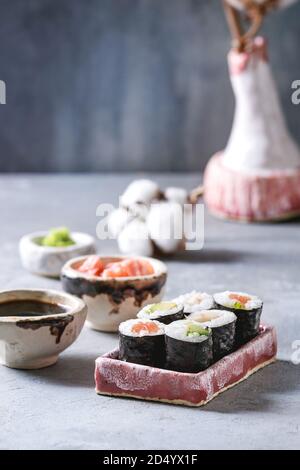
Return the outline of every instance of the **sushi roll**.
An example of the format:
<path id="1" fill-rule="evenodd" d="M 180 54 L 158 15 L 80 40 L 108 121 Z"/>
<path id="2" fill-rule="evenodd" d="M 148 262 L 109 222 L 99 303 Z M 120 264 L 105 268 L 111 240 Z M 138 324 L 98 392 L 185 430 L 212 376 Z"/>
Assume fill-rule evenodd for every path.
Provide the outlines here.
<path id="1" fill-rule="evenodd" d="M 233 351 L 235 343 L 235 334 L 237 317 L 234 313 L 226 310 L 202 310 L 204 311 L 195 312 L 190 315 L 189 319 L 200 323 L 202 327 L 206 327 L 210 328 L 212 332 L 213 348 L 213 358 L 215 362 Z"/>
<path id="2" fill-rule="evenodd" d="M 137 315 L 138 318 L 143 319 L 147 319 L 156 320 L 167 325 L 174 321 L 179 320 L 184 318 L 183 305 L 178 303 L 174 301 L 168 302 L 164 301 L 166 302 L 162 302 L 154 304 L 150 304 L 144 307 Z"/>
<path id="3" fill-rule="evenodd" d="M 193 312 L 197 312 L 203 310 L 209 310 L 214 308 L 214 300 L 212 295 L 205 293 L 198 292 L 194 290 L 192 292 L 181 295 L 174 300 L 174 302 L 178 302 L 184 306 L 184 314 L 187 316 L 193 313 Z"/>
<path id="4" fill-rule="evenodd" d="M 165 362 L 165 350 L 164 329 L 164 325 L 156 321 L 133 319 L 121 323 L 119 327 L 119 359 L 128 362 L 156 367 L 162 367 Z"/>
<path id="5" fill-rule="evenodd" d="M 212 333 L 210 329 L 202 327 L 199 323 L 189 320 L 180 320 L 170 324 L 165 327 L 166 355 L 166 368 L 180 372 L 192 373 L 196 373 L 206 369 L 210 366 L 213 360 L 213 352 Z"/>
<path id="6" fill-rule="evenodd" d="M 236 346 L 242 345 L 256 336 L 259 332 L 260 320 L 263 304 L 262 300 L 255 296 L 240 292 L 235 292 L 225 291 L 214 295 L 214 298 L 217 308 L 228 310 L 233 312 L 237 316 L 236 329 Z"/>

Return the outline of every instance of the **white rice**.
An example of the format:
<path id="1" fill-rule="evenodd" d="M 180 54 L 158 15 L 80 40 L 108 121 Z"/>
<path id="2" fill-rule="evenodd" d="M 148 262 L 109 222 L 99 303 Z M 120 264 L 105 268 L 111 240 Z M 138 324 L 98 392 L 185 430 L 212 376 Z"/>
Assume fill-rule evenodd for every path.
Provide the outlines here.
<path id="1" fill-rule="evenodd" d="M 165 331 L 164 326 L 163 324 L 157 321 L 153 320 L 150 321 L 154 323 L 159 327 L 159 331 L 155 333 L 149 333 L 146 329 L 139 332 L 140 333 L 132 332 L 132 327 L 137 324 L 144 323 L 149 323 L 149 320 L 145 321 L 137 319 L 131 319 L 121 323 L 119 326 L 119 332 L 124 335 L 134 337 L 152 336 L 163 335 Z"/>
<path id="2" fill-rule="evenodd" d="M 214 328 L 223 326 L 231 323 L 236 321 L 236 315 L 232 312 L 224 310 L 203 310 L 198 312 L 195 312 L 189 316 L 189 320 L 190 319 L 199 323 L 204 327 Z"/>
<path id="3" fill-rule="evenodd" d="M 144 319 L 155 319 L 160 317 L 167 316 L 174 314 L 183 310 L 183 305 L 178 303 L 174 301 L 169 301 L 173 303 L 176 303 L 176 307 L 166 310 L 156 310 L 156 311 L 152 313 L 148 313 L 148 309 L 152 307 L 152 306 L 157 304 L 149 304 L 139 311 L 137 315 L 137 318 Z M 160 302 L 163 303 L 165 302 Z"/>
<path id="4" fill-rule="evenodd" d="M 238 301 L 229 297 L 230 294 L 235 294 L 249 297 L 250 299 L 245 305 L 243 309 L 244 310 L 248 310 L 248 311 L 259 308 L 261 307 L 263 303 L 262 300 L 255 296 L 242 292 L 238 292 L 224 291 L 226 292 L 217 293 L 213 295 L 215 302 L 216 302 L 220 305 L 229 308 L 234 308 L 234 304 Z"/>
<path id="5" fill-rule="evenodd" d="M 199 326 L 199 323 L 194 321 L 188 320 L 180 320 L 173 322 L 165 327 L 165 335 L 178 340 L 189 342 L 198 343 L 205 341 L 205 340 L 209 337 L 205 335 L 199 336 L 187 336 L 187 331 L 189 326 L 193 324 Z"/>
<path id="6" fill-rule="evenodd" d="M 212 309 L 214 305 L 214 301 L 213 296 L 209 295 L 210 294 L 198 292 L 194 290 L 194 291 L 179 296 L 173 301 L 183 304 L 184 308 L 184 312 L 189 314 L 197 311 L 203 310 L 207 310 Z"/>

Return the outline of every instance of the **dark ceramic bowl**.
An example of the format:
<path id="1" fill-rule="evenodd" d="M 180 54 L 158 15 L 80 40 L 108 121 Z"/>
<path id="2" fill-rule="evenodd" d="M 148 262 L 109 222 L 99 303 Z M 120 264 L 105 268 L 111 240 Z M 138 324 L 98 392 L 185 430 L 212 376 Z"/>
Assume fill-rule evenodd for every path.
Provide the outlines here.
<path id="1" fill-rule="evenodd" d="M 64 290 L 83 299 L 88 307 L 87 325 L 96 330 L 112 332 L 118 331 L 118 327 L 120 323 L 129 319 L 135 318 L 139 310 L 148 304 L 158 302 L 162 299 L 167 276 L 167 268 L 165 264 L 155 258 L 137 257 L 140 259 L 144 259 L 151 263 L 154 269 L 154 273 L 150 275 L 133 277 L 124 277 L 109 279 L 103 279 L 100 277 L 87 275 L 78 271 L 77 268 L 84 262 L 87 257 L 83 256 L 74 259 L 66 263 L 63 267 L 61 277 Z M 107 262 L 119 261 L 130 258 L 130 256 L 104 256 L 101 258 Z"/>
<path id="2" fill-rule="evenodd" d="M 80 334 L 87 315 L 87 308 L 82 300 L 63 292 L 48 290 L 19 289 L 0 292 L 0 363 L 9 367 L 25 369 L 35 369 L 50 366 L 56 362 L 59 354 L 73 343 Z M 40 313 L 34 314 L 28 310 L 28 305 L 35 305 L 42 306 Z M 24 307 L 24 313 L 18 314 L 13 310 L 17 303 Z"/>

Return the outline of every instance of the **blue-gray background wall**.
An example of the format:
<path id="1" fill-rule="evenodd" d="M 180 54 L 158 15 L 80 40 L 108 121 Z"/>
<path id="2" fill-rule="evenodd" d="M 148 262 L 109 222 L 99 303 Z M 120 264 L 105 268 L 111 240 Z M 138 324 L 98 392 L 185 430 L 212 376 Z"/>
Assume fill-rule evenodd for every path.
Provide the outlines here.
<path id="1" fill-rule="evenodd" d="M 166 171 L 201 170 L 210 155 L 225 144 L 231 124 L 233 111 L 233 98 L 228 78 L 225 55 L 229 46 L 229 35 L 219 0 L 0 0 L 0 79 L 7 83 L 7 105 L 0 105 L 0 171 L 98 171 L 159 170 Z M 291 81 L 300 78 L 300 2 L 292 8 L 269 16 L 264 29 L 272 44 L 271 57 L 283 104 L 291 130 L 300 141 L 300 106 L 291 105 Z"/>

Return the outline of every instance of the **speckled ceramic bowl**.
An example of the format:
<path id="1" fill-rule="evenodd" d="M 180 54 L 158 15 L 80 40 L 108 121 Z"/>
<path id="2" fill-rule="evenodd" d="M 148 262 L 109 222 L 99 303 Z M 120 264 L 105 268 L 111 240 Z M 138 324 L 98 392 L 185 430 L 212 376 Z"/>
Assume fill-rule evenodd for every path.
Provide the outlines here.
<path id="1" fill-rule="evenodd" d="M 70 293 L 79 296 L 84 300 L 88 307 L 87 325 L 96 330 L 111 332 L 116 332 L 120 323 L 126 320 L 136 317 L 137 312 L 147 304 L 158 302 L 162 299 L 167 276 L 167 269 L 165 264 L 158 260 L 152 258 L 138 257 L 144 259 L 151 263 L 154 269 L 154 274 L 145 276 L 108 279 L 84 274 L 76 270 L 87 257 L 80 257 L 66 263 L 62 270 L 62 275 L 61 277 L 64 289 Z M 101 258 L 107 262 L 112 262 L 130 258 L 130 256 L 107 256 Z"/>
<path id="2" fill-rule="evenodd" d="M 35 274 L 51 277 L 59 277 L 63 266 L 70 259 L 83 255 L 93 254 L 96 252 L 95 239 L 86 233 L 74 232 L 70 235 L 76 244 L 65 247 L 52 247 L 42 246 L 37 242 L 47 235 L 47 232 L 34 232 L 21 238 L 19 245 L 19 250 L 23 267 Z"/>
<path id="3" fill-rule="evenodd" d="M 87 308 L 82 300 L 63 292 L 59 292 L 50 290 L 38 290 L 24 289 L 22 290 L 12 290 L 0 292 L 0 301 L 2 313 L 0 317 L 0 363 L 8 367 L 24 369 L 35 369 L 50 366 L 56 362 L 59 354 L 73 343 L 80 333 L 84 324 L 87 313 Z M 47 311 L 40 316 L 3 316 L 4 304 L 16 301 L 34 301 L 63 306 L 65 313 L 47 314 Z"/>

